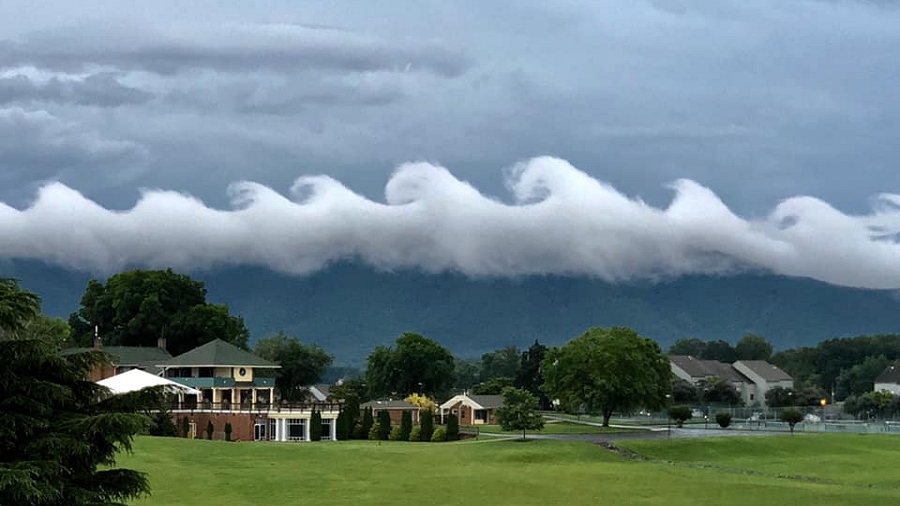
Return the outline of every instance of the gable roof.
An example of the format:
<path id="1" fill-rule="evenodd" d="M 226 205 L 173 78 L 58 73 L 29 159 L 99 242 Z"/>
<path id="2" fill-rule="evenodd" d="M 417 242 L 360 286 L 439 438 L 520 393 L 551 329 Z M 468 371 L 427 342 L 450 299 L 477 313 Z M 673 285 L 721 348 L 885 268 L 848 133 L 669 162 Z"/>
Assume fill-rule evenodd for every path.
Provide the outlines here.
<path id="1" fill-rule="evenodd" d="M 109 389 L 111 394 L 117 394 L 138 391 L 148 387 L 165 386 L 167 391 L 172 392 L 182 391 L 188 394 L 200 395 L 200 391 L 174 381 L 137 369 L 133 369 L 126 372 L 105 379 L 97 382 L 99 384 Z"/>
<path id="2" fill-rule="evenodd" d="M 109 355 L 111 362 L 117 367 L 136 367 L 145 370 L 156 375 L 160 371 L 158 364 L 171 359 L 173 357 L 166 351 L 157 347 L 119 346 L 107 346 L 109 347 L 96 348 L 90 347 L 68 348 L 60 351 L 60 355 L 68 355 L 85 352 L 96 351 L 104 352 Z"/>
<path id="3" fill-rule="evenodd" d="M 900 384 L 900 366 L 896 365 L 889 365 L 874 381 L 874 383 L 883 383 Z"/>
<path id="4" fill-rule="evenodd" d="M 490 409 L 504 406 L 503 405 L 503 395 L 469 395 L 468 397 L 473 401 L 485 409 Z"/>
<path id="5" fill-rule="evenodd" d="M 693 378 L 704 378 L 713 375 L 705 363 L 710 361 L 701 360 L 689 355 L 673 355 L 669 357 L 671 362 Z"/>
<path id="6" fill-rule="evenodd" d="M 159 364 L 159 367 L 242 367 L 265 368 L 278 368 L 281 367 L 227 342 L 220 339 L 216 339 L 205 344 Z"/>
<path id="7" fill-rule="evenodd" d="M 763 378 L 766 382 L 789 381 L 794 380 L 791 376 L 773 364 L 762 360 L 744 360 L 736 362 L 743 365 L 749 370 Z"/>

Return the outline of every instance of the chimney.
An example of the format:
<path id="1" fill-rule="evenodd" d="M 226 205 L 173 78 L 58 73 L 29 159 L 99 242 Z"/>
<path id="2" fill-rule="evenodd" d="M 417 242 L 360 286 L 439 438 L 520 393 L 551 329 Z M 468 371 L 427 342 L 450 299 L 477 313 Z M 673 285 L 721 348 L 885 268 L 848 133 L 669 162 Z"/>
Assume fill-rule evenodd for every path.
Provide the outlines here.
<path id="1" fill-rule="evenodd" d="M 157 342 L 157 346 L 160 350 L 165 351 L 167 351 L 166 347 L 167 343 L 165 337 L 159 337 Z"/>

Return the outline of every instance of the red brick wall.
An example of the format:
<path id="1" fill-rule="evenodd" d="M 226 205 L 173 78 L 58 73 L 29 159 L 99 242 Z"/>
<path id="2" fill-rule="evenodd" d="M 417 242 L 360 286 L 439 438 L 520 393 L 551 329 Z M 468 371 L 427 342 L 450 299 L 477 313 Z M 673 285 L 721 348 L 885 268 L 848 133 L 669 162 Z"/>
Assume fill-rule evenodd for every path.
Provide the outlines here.
<path id="1" fill-rule="evenodd" d="M 391 420 L 391 426 L 399 426 L 402 420 L 402 413 L 406 410 L 400 409 L 387 409 Z M 418 410 L 409 410 L 412 414 L 412 418 L 413 424 L 417 424 L 419 421 Z M 378 413 L 383 410 L 377 409 L 373 411 L 373 415 L 376 422 L 378 418 Z"/>
<path id="2" fill-rule="evenodd" d="M 180 434 L 182 426 L 182 417 L 187 416 L 190 422 L 196 423 L 197 438 L 206 439 L 206 431 L 207 423 L 211 420 L 214 426 L 213 439 L 220 440 L 225 440 L 225 423 L 231 423 L 232 427 L 231 440 L 254 441 L 254 428 L 256 420 L 263 417 L 257 414 L 243 413 L 175 413 L 174 416 L 176 428 Z"/>

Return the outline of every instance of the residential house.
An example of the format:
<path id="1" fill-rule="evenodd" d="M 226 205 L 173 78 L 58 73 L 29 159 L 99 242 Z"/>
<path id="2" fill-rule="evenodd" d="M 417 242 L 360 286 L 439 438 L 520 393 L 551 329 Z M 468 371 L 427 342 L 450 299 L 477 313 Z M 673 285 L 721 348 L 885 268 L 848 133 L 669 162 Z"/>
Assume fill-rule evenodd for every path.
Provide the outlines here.
<path id="1" fill-rule="evenodd" d="M 95 337 L 93 347 L 79 347 L 65 348 L 60 351 L 61 356 L 96 350 L 106 353 L 109 359 L 108 363 L 95 365 L 89 373 L 88 380 L 94 382 L 100 381 L 133 369 L 138 369 L 157 375 L 160 371 L 156 364 L 173 358 L 166 349 L 166 341 L 162 337 L 158 341 L 156 347 L 116 346 L 103 347 L 101 338 Z"/>
<path id="2" fill-rule="evenodd" d="M 419 424 L 419 407 L 404 400 L 375 400 L 361 404 L 359 408 L 364 409 L 371 407 L 376 420 L 380 411 L 387 411 L 390 417 L 392 426 L 400 424 L 403 412 L 410 412 L 414 424 Z"/>
<path id="3" fill-rule="evenodd" d="M 496 409 L 503 405 L 503 397 L 500 395 L 477 395 L 461 394 L 453 397 L 439 406 L 441 423 L 445 423 L 446 416 L 450 414 L 457 415 L 460 425 L 470 425 L 493 424 L 497 424 L 496 413 Z"/>
<path id="4" fill-rule="evenodd" d="M 788 389 L 792 389 L 794 385 L 792 377 L 775 365 L 763 360 L 745 360 L 734 362 L 733 368 L 750 379 L 753 382 L 760 405 L 765 406 L 766 399 L 765 395 L 770 389 L 778 387 Z"/>
<path id="5" fill-rule="evenodd" d="M 765 361 L 740 361 L 730 364 L 713 360 L 704 360 L 688 355 L 674 355 L 669 357 L 671 369 L 675 376 L 697 386 L 703 381 L 717 379 L 729 382 L 736 389 L 745 405 L 765 405 L 765 393 L 772 388 L 778 386 L 786 388 L 793 388 L 793 382 L 791 377 L 776 366 Z"/>
<path id="6" fill-rule="evenodd" d="M 166 378 L 198 390 L 200 395 L 188 395 L 181 393 L 172 411 L 176 421 L 188 416 L 191 433 L 204 431 L 208 422 L 213 422 L 215 438 L 223 438 L 225 422 L 232 424 L 232 438 L 240 440 L 304 441 L 310 440 L 310 419 L 314 409 L 321 414 L 323 428 L 322 439 L 336 439 L 336 420 L 340 407 L 338 403 L 318 402 L 298 403 L 276 402 L 273 372 L 279 366 L 217 338 L 197 348 L 158 364 Z"/>
<path id="7" fill-rule="evenodd" d="M 895 364 L 887 367 L 874 381 L 874 391 L 879 392 L 885 390 L 890 392 L 895 395 L 900 395 L 900 365 Z"/>

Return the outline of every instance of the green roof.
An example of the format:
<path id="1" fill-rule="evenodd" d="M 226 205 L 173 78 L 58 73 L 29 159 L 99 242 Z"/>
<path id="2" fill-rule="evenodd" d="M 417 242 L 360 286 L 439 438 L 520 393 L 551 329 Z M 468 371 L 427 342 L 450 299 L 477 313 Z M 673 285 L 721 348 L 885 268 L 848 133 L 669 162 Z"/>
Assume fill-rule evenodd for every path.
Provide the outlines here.
<path id="1" fill-rule="evenodd" d="M 80 347 L 64 349 L 60 351 L 60 355 L 67 355 L 92 351 L 102 351 L 109 355 L 113 364 L 118 367 L 138 367 L 154 374 L 160 371 L 156 365 L 173 358 L 168 352 L 157 347 L 117 346 L 111 346 L 98 349 L 91 347 Z"/>
<path id="2" fill-rule="evenodd" d="M 278 368 L 279 366 L 248 352 L 220 339 L 217 339 L 201 346 L 158 364 L 159 367 L 229 367 Z"/>

